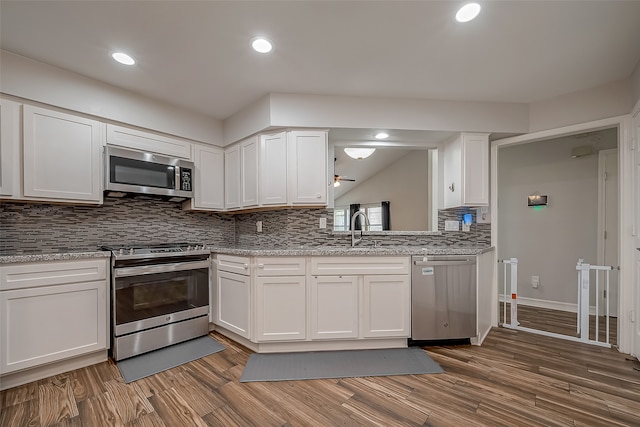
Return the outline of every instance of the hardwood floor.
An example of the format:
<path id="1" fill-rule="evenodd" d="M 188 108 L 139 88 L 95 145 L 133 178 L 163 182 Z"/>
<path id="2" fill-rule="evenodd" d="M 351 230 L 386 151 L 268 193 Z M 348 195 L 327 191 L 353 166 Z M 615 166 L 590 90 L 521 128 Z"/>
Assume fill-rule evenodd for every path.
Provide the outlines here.
<path id="1" fill-rule="evenodd" d="M 110 361 L 0 392 L 0 426 L 167 426 L 351 426 L 362 425 L 401 426 L 423 425 L 444 426 L 529 426 L 640 426 L 640 378 L 639 363 L 614 350 L 495 327 L 481 346 L 450 346 L 428 347 L 427 353 L 445 369 L 444 374 L 273 382 L 240 383 L 239 378 L 251 352 L 215 333 L 211 335 L 226 346 L 226 350 L 130 384 L 124 384 L 116 365 Z"/>
<path id="2" fill-rule="evenodd" d="M 528 306 L 518 304 L 518 319 L 520 326 L 545 331 L 577 337 L 577 314 L 571 312 Z M 617 345 L 617 317 L 609 317 L 609 343 L 613 345 Z M 606 342 L 606 316 L 598 316 L 598 342 Z M 596 316 L 590 315 L 590 339 L 596 340 Z M 506 323 L 511 322 L 510 308 L 510 304 L 507 303 L 507 318 Z M 500 309 L 500 320 L 503 316 L 503 307 L 501 302 Z"/>

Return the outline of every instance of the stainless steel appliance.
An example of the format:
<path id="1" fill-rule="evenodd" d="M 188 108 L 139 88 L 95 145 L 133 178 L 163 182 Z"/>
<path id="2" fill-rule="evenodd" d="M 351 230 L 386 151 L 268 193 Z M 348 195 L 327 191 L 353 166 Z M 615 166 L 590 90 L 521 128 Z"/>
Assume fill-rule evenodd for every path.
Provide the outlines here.
<path id="1" fill-rule="evenodd" d="M 146 153 L 109 146 L 105 150 L 105 190 L 108 196 L 121 197 L 131 193 L 136 194 L 154 195 L 163 196 L 172 201 L 182 201 L 193 196 L 193 173 L 195 168 L 193 163 L 182 159 L 172 158 L 150 153 Z"/>
<path id="2" fill-rule="evenodd" d="M 466 339 L 476 336 L 476 256 L 412 256 L 412 341 L 433 340 Z"/>
<path id="3" fill-rule="evenodd" d="M 166 245 L 107 246 L 102 249 L 111 251 L 112 272 L 111 276 L 112 334 L 112 357 L 116 361 L 208 334 L 210 259 L 210 251 L 203 245 L 193 245 L 182 243 Z"/>

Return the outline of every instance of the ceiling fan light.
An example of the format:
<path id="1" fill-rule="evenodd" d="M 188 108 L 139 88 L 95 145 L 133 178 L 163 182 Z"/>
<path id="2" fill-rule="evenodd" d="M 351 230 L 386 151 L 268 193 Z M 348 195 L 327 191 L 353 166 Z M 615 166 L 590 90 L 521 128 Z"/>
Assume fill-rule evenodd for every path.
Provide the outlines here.
<path id="1" fill-rule="evenodd" d="M 335 187 L 339 187 L 341 184 L 339 180 L 335 179 L 334 180 L 333 186 Z"/>
<path id="2" fill-rule="evenodd" d="M 348 156 L 354 159 L 360 160 L 368 157 L 374 153 L 376 149 L 375 148 L 361 147 L 347 147 L 343 150 Z"/>
<path id="3" fill-rule="evenodd" d="M 481 6 L 477 3 L 468 3 L 461 7 L 456 14 L 455 18 L 459 22 L 463 23 L 468 22 L 472 20 L 477 17 L 481 10 Z"/>

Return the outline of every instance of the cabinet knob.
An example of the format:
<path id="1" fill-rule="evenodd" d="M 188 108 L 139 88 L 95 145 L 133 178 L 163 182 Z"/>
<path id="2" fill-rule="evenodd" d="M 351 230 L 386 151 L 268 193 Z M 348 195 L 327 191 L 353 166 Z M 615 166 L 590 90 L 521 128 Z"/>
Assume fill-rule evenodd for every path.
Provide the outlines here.
<path id="1" fill-rule="evenodd" d="M 317 198 L 321 198 L 321 194 L 319 193 L 317 193 L 316 196 Z"/>
<path id="2" fill-rule="evenodd" d="M 258 266 L 258 268 L 263 268 L 264 266 L 264 264 L 260 263 L 256 266 Z"/>
<path id="3" fill-rule="evenodd" d="M 451 192 L 455 192 L 455 188 L 454 183 L 450 183 L 452 184 L 447 188 L 449 188 Z"/>
<path id="4" fill-rule="evenodd" d="M 243 264 L 244 269 L 248 269 L 248 264 L 246 263 Z"/>

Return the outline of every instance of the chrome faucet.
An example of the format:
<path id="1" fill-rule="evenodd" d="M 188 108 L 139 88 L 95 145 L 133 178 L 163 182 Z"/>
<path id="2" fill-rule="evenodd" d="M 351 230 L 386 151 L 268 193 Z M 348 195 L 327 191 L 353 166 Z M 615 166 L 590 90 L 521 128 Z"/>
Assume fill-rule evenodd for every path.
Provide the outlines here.
<path id="1" fill-rule="evenodd" d="M 362 216 L 366 225 L 370 226 L 369 219 L 363 211 L 356 211 L 351 218 L 351 246 L 353 247 L 362 241 L 362 229 L 364 229 L 364 224 L 361 225 L 361 229 L 360 238 L 355 238 L 355 224 L 357 216 Z"/>

